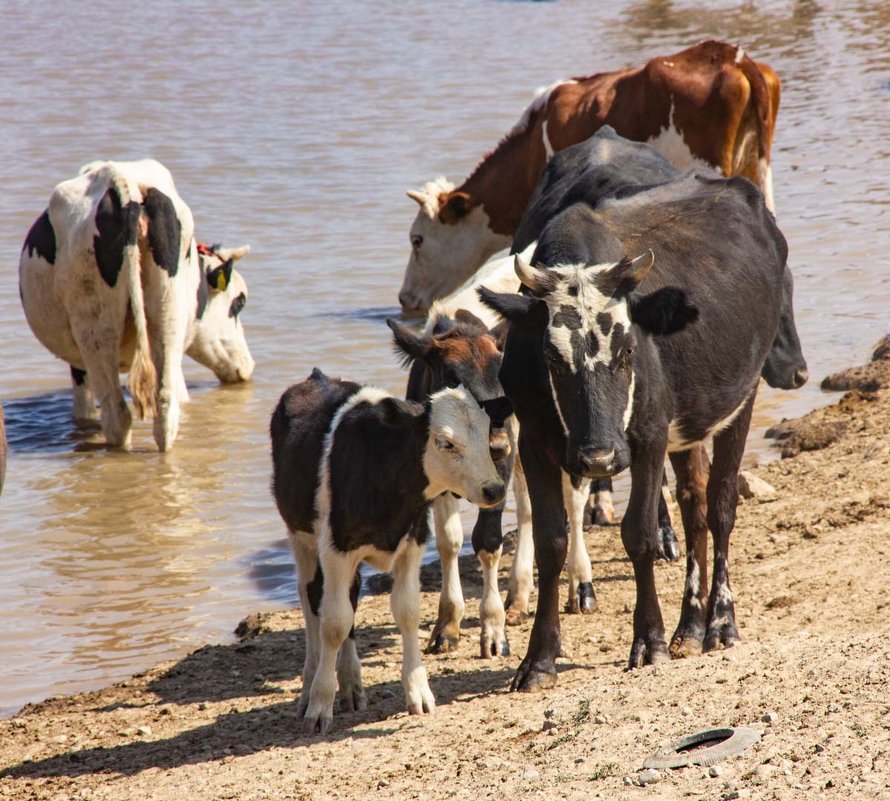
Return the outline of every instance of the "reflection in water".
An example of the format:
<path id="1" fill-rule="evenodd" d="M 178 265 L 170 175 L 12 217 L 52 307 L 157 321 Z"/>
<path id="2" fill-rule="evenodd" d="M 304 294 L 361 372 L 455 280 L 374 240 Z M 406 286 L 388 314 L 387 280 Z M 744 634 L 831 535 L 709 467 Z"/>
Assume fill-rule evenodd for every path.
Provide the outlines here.
<path id="1" fill-rule="evenodd" d="M 3 161 L 0 306 L 10 460 L 0 508 L 0 628 L 4 633 L 0 678 L 0 714 L 50 693 L 103 684 L 207 640 L 227 638 L 238 619 L 258 607 L 293 605 L 293 566 L 270 490 L 269 417 L 282 391 L 314 368 L 402 393 L 407 378 L 392 355 L 385 317 L 398 315 L 396 296 L 409 250 L 407 233 L 417 208 L 403 193 L 436 175 L 465 177 L 518 118 L 536 88 L 560 78 L 634 65 L 711 37 L 736 41 L 779 72 L 784 86 L 773 158 L 779 222 L 790 243 L 798 323 L 813 382 L 798 393 L 761 389 L 746 464 L 776 455 L 759 434 L 769 425 L 825 402 L 817 378 L 868 355 L 869 345 L 886 331 L 890 294 L 886 255 L 890 248 L 888 75 L 890 71 L 890 5 L 857 0 L 835 5 L 779 0 L 699 4 L 689 2 L 539 3 L 456 3 L 413 6 L 409 16 L 395 0 L 366 4 L 294 4 L 260 15 L 251 4 L 190 3 L 195 18 L 214 18 L 198 37 L 181 22 L 181 4 L 158 0 L 146 26 L 125 25 L 109 0 L 97 0 L 89 9 L 47 16 L 38 4 L 0 4 L 0 25 L 19 34 L 6 42 L 0 92 L 7 105 L 0 137 Z M 16 258 L 25 235 L 56 183 L 90 159 L 148 157 L 167 163 L 191 208 L 201 240 L 252 244 L 242 269 L 250 294 L 242 317 L 257 367 L 252 384 L 220 387 L 204 369 L 186 364 L 193 401 L 184 408 L 180 438 L 171 454 L 157 454 L 148 421 L 136 421 L 131 455 L 92 449 L 101 437 L 71 423 L 68 370 L 38 345 L 24 320 L 17 292 Z M 194 109 L 212 98 L 212 119 Z M 122 80 L 106 80 L 110 62 Z M 463 527 L 470 529 L 475 515 L 467 508 Z M 91 42 L 91 59 L 83 59 L 83 41 Z M 168 48 L 153 46 L 161 30 Z"/>

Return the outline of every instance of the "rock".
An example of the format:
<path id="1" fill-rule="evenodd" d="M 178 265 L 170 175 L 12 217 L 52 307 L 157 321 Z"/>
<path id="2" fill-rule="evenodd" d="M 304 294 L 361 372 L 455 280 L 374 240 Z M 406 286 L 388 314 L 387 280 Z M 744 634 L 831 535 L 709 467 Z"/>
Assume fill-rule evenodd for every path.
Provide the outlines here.
<path id="1" fill-rule="evenodd" d="M 778 722 L 779 718 L 778 714 L 773 711 L 768 711 L 761 717 L 761 721 L 771 726 Z"/>
<path id="2" fill-rule="evenodd" d="M 141 735 L 146 736 L 152 736 L 152 730 L 150 726 L 144 725 L 137 728 L 136 732 Z"/>
<path id="3" fill-rule="evenodd" d="M 636 785 L 632 776 L 628 774 L 624 776 L 623 780 L 623 784 L 626 786 L 631 786 Z"/>
<path id="4" fill-rule="evenodd" d="M 683 716 L 690 716 L 693 714 L 693 710 L 688 706 L 683 706 L 680 711 Z"/>
<path id="5" fill-rule="evenodd" d="M 739 492 L 746 499 L 755 499 L 761 502 L 765 502 L 776 498 L 776 489 L 753 473 L 749 471 L 741 471 L 738 476 Z"/>
<path id="6" fill-rule="evenodd" d="M 521 778 L 525 781 L 532 781 L 540 777 L 540 773 L 537 769 L 529 767 L 522 774 Z"/>
<path id="7" fill-rule="evenodd" d="M 597 714 L 594 718 L 594 724 L 605 724 L 608 722 L 606 717 L 601 714 Z"/>
<path id="8" fill-rule="evenodd" d="M 389 786 L 389 781 L 385 779 L 380 779 L 377 784 L 378 789 L 379 788 L 385 788 Z"/>
<path id="9" fill-rule="evenodd" d="M 639 782 L 641 786 L 646 786 L 650 784 L 655 784 L 661 781 L 662 777 L 660 771 L 650 768 L 639 772 L 638 776 Z"/>
<path id="10" fill-rule="evenodd" d="M 711 778 L 717 778 L 721 776 L 723 772 L 722 768 L 718 765 L 711 765 L 708 770 L 708 776 Z"/>
<path id="11" fill-rule="evenodd" d="M 767 763 L 765 763 L 755 767 L 754 774 L 758 779 L 765 780 L 770 777 L 774 770 L 774 766 Z"/>

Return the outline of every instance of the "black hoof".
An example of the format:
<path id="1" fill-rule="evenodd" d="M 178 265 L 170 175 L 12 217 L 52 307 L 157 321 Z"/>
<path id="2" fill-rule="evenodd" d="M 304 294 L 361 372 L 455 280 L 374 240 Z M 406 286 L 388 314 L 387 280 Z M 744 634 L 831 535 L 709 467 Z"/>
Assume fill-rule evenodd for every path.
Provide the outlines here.
<path id="1" fill-rule="evenodd" d="M 581 614 L 589 614 L 595 611 L 597 607 L 597 602 L 594 588 L 591 582 L 580 582 L 578 588 L 578 600 L 579 610 Z"/>
<path id="2" fill-rule="evenodd" d="M 457 650 L 459 646 L 459 638 L 434 631 L 425 649 L 425 653 L 430 654 L 439 654 L 452 652 Z"/>
<path id="3" fill-rule="evenodd" d="M 521 665 L 512 683 L 511 688 L 511 692 L 535 692 L 545 690 L 554 687 L 557 681 L 557 676 L 555 671 L 549 672 L 534 670 Z"/>
<path id="4" fill-rule="evenodd" d="M 658 543 L 658 558 L 670 562 L 679 560 L 681 556 L 680 546 L 675 532 L 670 525 L 666 525 L 659 528 Z"/>
<path id="5" fill-rule="evenodd" d="M 664 639 L 651 639 L 635 638 L 632 646 L 628 663 L 628 669 L 634 669 L 642 667 L 646 665 L 654 665 L 663 662 L 669 661 L 671 657 Z"/>

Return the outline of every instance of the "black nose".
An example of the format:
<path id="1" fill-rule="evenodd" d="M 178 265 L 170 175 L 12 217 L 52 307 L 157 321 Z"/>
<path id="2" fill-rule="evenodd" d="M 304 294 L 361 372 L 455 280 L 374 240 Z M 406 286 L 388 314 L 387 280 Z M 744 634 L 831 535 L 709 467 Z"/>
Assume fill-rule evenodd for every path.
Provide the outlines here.
<path id="1" fill-rule="evenodd" d="M 576 450 L 575 461 L 579 469 L 578 472 L 587 477 L 603 477 L 610 476 L 617 472 L 617 453 L 615 448 L 591 447 L 583 447 Z"/>
<path id="2" fill-rule="evenodd" d="M 793 378 L 793 388 L 801 388 L 808 380 L 808 370 L 805 368 L 801 368 L 794 371 Z"/>
<path id="3" fill-rule="evenodd" d="M 502 501 L 505 497 L 506 487 L 502 481 L 488 483 L 482 487 L 482 493 L 487 503 L 494 505 Z"/>

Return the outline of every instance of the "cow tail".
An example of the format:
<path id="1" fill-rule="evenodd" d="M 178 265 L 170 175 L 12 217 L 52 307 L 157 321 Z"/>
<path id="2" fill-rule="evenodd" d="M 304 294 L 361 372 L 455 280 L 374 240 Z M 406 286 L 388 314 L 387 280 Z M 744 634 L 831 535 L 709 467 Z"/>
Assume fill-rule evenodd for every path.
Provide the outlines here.
<path id="1" fill-rule="evenodd" d="M 116 182 L 116 187 L 121 196 L 122 214 L 126 215 L 125 222 L 127 237 L 123 252 L 123 265 L 127 283 L 128 298 L 136 333 L 134 354 L 129 373 L 128 386 L 137 416 L 141 418 L 156 412 L 157 372 L 151 354 L 143 288 L 139 239 L 144 223 L 143 213 L 138 190 L 132 192 L 121 175 Z"/>
<path id="2" fill-rule="evenodd" d="M 775 102 L 766 77 L 759 66 L 746 54 L 739 65 L 750 86 L 752 111 L 757 133 L 758 151 L 758 157 L 768 162 L 770 159 L 777 109 L 772 107 L 778 105 L 778 77 L 770 70 L 770 78 L 775 81 Z"/>

